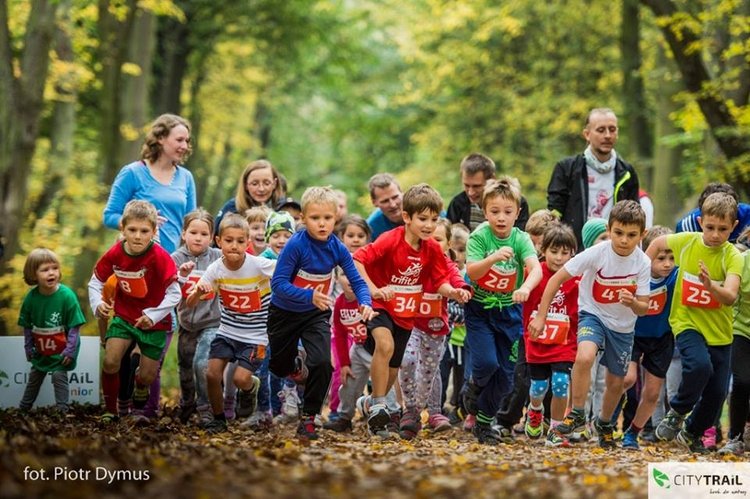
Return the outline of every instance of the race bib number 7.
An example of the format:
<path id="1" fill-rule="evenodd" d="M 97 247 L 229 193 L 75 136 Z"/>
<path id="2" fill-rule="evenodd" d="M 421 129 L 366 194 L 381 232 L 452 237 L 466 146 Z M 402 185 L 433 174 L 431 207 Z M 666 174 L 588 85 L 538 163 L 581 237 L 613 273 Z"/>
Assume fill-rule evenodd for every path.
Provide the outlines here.
<path id="1" fill-rule="evenodd" d="M 562 345 L 566 343 L 568 334 L 570 329 L 570 319 L 566 314 L 558 313 L 548 313 L 547 316 L 544 329 L 540 335 L 531 341 L 543 344 L 552 345 Z M 531 316 L 532 321 L 536 316 L 536 310 Z"/>
<path id="2" fill-rule="evenodd" d="M 721 304 L 703 284 L 698 276 L 685 272 L 683 276 L 682 287 L 682 296 L 681 303 L 685 306 L 708 309 L 716 309 L 721 307 Z M 717 285 L 723 284 L 718 281 L 712 281 Z"/>
<path id="3" fill-rule="evenodd" d="M 637 282 L 631 278 L 606 278 L 597 274 L 594 280 L 593 287 L 593 296 L 596 302 L 604 304 L 609 304 L 618 303 L 624 291 L 628 291 L 635 295 L 637 288 Z"/>
<path id="4" fill-rule="evenodd" d="M 64 329 L 61 325 L 57 327 L 49 328 L 40 328 L 34 327 L 32 330 L 32 336 L 37 352 L 43 356 L 48 356 L 62 353 L 65 347 L 67 342 Z"/>
<path id="5" fill-rule="evenodd" d="M 257 287 L 249 288 L 245 286 L 236 286 L 225 284 L 220 284 L 219 288 L 219 292 L 223 305 L 229 310 L 238 313 L 249 313 L 261 310 L 261 300 L 260 291 Z"/>

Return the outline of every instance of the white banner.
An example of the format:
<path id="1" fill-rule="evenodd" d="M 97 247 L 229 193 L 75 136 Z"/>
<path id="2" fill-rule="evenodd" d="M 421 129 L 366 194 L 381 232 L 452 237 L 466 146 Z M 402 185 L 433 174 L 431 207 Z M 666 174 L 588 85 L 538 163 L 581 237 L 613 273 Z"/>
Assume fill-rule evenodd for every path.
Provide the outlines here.
<path id="1" fill-rule="evenodd" d="M 23 336 L 0 337 L 0 408 L 18 407 L 24 393 L 27 378 L 31 365 L 26 359 L 24 351 L 24 340 Z M 69 392 L 69 402 L 98 405 L 100 401 L 99 391 L 100 381 L 100 337 L 86 336 L 81 336 L 81 345 L 77 361 L 76 369 L 68 372 Z M 43 382 L 34 407 L 49 406 L 55 405 L 54 392 L 50 376 Z"/>
<path id="2" fill-rule="evenodd" d="M 747 497 L 750 486 L 750 463 L 744 462 L 667 462 L 663 463 L 648 463 L 648 499 L 734 498 L 739 497 Z"/>

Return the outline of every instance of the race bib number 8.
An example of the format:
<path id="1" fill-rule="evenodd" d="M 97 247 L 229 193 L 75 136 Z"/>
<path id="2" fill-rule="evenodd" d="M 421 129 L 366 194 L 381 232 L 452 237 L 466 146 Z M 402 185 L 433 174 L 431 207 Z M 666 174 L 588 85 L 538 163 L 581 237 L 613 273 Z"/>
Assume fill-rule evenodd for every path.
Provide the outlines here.
<path id="1" fill-rule="evenodd" d="M 570 330 L 570 322 L 569 318 L 566 314 L 556 313 L 548 313 L 546 318 L 544 330 L 542 332 L 537 338 L 531 340 L 538 343 L 552 345 L 562 345 L 566 343 L 569 330 Z M 532 320 L 536 316 L 536 312 L 531 315 Z"/>
<path id="2" fill-rule="evenodd" d="M 145 268 L 136 272 L 126 271 L 115 269 L 113 271 L 117 278 L 118 285 L 124 293 L 135 298 L 144 298 L 148 292 L 145 276 L 146 269 Z"/>
<path id="3" fill-rule="evenodd" d="M 442 306 L 442 296 L 438 294 L 428 293 L 424 293 L 419 304 L 419 308 L 418 317 L 428 318 L 432 318 L 441 316 Z"/>
<path id="4" fill-rule="evenodd" d="M 515 268 L 511 269 L 504 269 L 493 266 L 488 272 L 477 281 L 479 286 L 488 291 L 498 293 L 509 293 L 514 291 L 516 287 L 517 277 L 517 271 Z"/>
<path id="5" fill-rule="evenodd" d="M 252 288 L 248 288 L 244 286 L 235 286 L 223 284 L 219 286 L 219 293 L 223 304 L 227 309 L 237 313 L 249 313 L 261 310 L 261 303 L 260 290 L 256 287 Z"/>
<path id="6" fill-rule="evenodd" d="M 634 295 L 637 289 L 637 285 L 635 281 L 629 278 L 623 279 L 608 279 L 597 275 L 594 280 L 593 287 L 593 296 L 596 302 L 604 304 L 609 304 L 618 303 L 623 292 L 628 291 Z"/>
<path id="7" fill-rule="evenodd" d="M 33 341 L 37 351 L 43 356 L 49 356 L 62 353 L 65 348 L 67 342 L 64 329 L 61 325 L 60 327 L 46 328 L 38 328 L 34 327 L 32 330 Z"/>
<path id="8" fill-rule="evenodd" d="M 417 316 L 421 299 L 420 295 L 423 288 L 419 285 L 415 286 L 392 286 L 394 293 L 394 297 L 392 301 L 391 310 L 395 316 L 402 318 L 413 318 Z"/>
<path id="9" fill-rule="evenodd" d="M 332 274 L 318 275 L 308 273 L 302 270 L 299 270 L 293 281 L 293 285 L 306 289 L 312 289 L 327 295 L 329 294 L 331 284 Z"/>
<path id="10" fill-rule="evenodd" d="M 685 272 L 683 276 L 682 287 L 682 296 L 681 303 L 685 306 L 708 309 L 716 309 L 721 307 L 721 304 L 702 283 L 698 276 Z M 721 285 L 723 283 L 716 281 L 712 281 L 717 285 Z"/>

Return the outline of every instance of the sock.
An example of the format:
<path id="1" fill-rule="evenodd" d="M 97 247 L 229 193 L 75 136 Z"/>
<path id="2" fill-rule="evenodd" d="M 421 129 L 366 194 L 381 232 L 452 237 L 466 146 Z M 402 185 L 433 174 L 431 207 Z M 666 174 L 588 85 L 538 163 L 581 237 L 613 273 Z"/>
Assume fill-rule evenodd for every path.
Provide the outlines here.
<path id="1" fill-rule="evenodd" d="M 142 380 L 137 373 L 135 376 L 135 388 L 133 394 L 133 407 L 136 409 L 141 410 L 145 407 L 148 397 L 149 392 L 148 387 Z"/>
<path id="2" fill-rule="evenodd" d="M 483 411 L 479 410 L 477 416 L 476 415 L 477 421 L 477 422 L 482 424 L 489 425 L 492 423 L 493 417 L 486 414 Z"/>
<path id="3" fill-rule="evenodd" d="M 561 422 L 562 421 L 551 419 L 550 420 L 550 429 L 553 429 L 557 427 Z"/>
<path id="4" fill-rule="evenodd" d="M 632 422 L 629 428 L 629 431 L 634 434 L 637 435 L 641 432 L 643 428 L 637 426 L 633 423 Z"/>
<path id="5" fill-rule="evenodd" d="M 106 411 L 112 414 L 117 414 L 117 395 L 119 391 L 119 383 L 120 385 L 119 373 L 113 373 L 111 374 L 102 372 L 102 388 Z"/>
<path id="6" fill-rule="evenodd" d="M 611 426 L 611 419 L 609 420 L 604 420 L 600 415 L 597 419 L 599 424 L 602 426 Z"/>
<path id="7" fill-rule="evenodd" d="M 538 402 L 536 403 L 532 400 L 529 405 L 529 408 L 536 411 L 542 411 L 543 409 L 543 401 Z"/>
<path id="8" fill-rule="evenodd" d="M 386 398 L 384 397 L 372 397 L 371 402 L 371 406 L 379 404 L 386 405 Z"/>

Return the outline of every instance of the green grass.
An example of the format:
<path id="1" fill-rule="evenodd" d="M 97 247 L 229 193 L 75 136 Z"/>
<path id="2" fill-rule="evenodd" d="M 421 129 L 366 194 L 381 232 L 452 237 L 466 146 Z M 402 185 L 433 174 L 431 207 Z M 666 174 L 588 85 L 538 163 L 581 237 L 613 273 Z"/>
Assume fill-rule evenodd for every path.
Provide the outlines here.
<path id="1" fill-rule="evenodd" d="M 162 399 L 167 398 L 169 401 L 169 405 L 176 405 L 179 400 L 179 370 L 177 356 L 178 333 L 174 333 L 173 337 L 163 363 L 161 375 Z"/>

